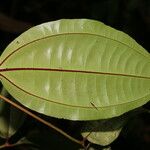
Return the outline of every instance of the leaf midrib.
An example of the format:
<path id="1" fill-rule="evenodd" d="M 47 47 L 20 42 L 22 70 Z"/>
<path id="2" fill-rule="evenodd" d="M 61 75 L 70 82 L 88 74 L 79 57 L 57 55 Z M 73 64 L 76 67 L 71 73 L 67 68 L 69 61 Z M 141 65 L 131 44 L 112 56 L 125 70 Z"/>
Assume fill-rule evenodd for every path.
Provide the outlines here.
<path id="1" fill-rule="evenodd" d="M 1 72 L 5 72 L 20 71 L 34 71 L 32 70 L 40 71 L 44 71 L 59 72 L 74 73 L 90 74 L 103 75 L 118 76 L 130 77 L 135 78 L 150 79 L 150 77 L 137 75 L 127 74 L 118 73 L 108 72 L 102 72 L 86 70 L 72 70 L 66 69 L 50 68 L 7 68 L 3 69 L 0 69 L 0 74 Z"/>

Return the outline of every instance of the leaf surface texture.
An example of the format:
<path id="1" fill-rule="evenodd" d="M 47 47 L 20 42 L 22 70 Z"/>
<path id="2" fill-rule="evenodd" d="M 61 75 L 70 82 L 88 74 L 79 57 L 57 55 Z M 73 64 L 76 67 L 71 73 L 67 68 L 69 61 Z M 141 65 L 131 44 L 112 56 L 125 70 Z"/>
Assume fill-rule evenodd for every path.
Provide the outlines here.
<path id="1" fill-rule="evenodd" d="M 86 19 L 77 19 L 67 20 L 65 19 L 46 23 L 33 27 L 14 40 L 5 50 L 0 58 L 1 70 L 1 81 L 6 88 L 19 102 L 33 110 L 53 117 L 62 118 L 73 120 L 91 120 L 109 118 L 120 115 L 126 112 L 142 105 L 149 101 L 150 97 L 150 56 L 148 52 L 129 36 L 124 33 L 114 29 L 100 22 Z"/>

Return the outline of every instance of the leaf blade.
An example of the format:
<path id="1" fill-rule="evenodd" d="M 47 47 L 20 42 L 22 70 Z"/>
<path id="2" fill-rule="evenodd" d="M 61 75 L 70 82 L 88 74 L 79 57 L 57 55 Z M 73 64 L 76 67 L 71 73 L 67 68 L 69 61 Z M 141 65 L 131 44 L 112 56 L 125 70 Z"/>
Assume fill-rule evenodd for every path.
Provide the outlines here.
<path id="1" fill-rule="evenodd" d="M 31 32 L 29 31 L 20 37 L 25 38 L 31 36 L 32 42 L 28 42 L 28 39 L 24 41 L 29 44 L 22 46 L 17 50 L 17 46 L 12 45 L 16 48 L 12 53 L 10 49 L 11 45 L 8 47 L 1 57 L 2 67 L 4 69 L 9 69 L 18 68 L 21 70 L 2 71 L 2 82 L 16 99 L 19 99 L 21 103 L 34 110 L 51 116 L 74 120 L 91 120 L 111 117 L 120 115 L 123 113 L 140 106 L 146 103 L 150 97 L 150 92 L 149 88 L 150 82 L 150 55 L 144 50 L 134 41 L 129 38 L 127 47 L 127 36 L 111 28 L 108 30 L 106 26 L 100 23 L 98 26 L 96 21 L 96 23 L 89 20 L 64 20 L 60 21 L 47 24 L 46 25 L 50 25 L 46 29 L 45 24 L 32 29 L 32 30 L 38 31 L 37 34 L 43 33 L 42 35 L 49 34 L 49 38 L 41 38 L 41 40 L 35 40 L 34 34 L 32 39 Z M 96 32 L 100 33 L 101 25 L 106 31 L 101 33 L 102 36 L 95 36 Z M 122 35 L 118 37 L 112 36 L 113 31 L 118 35 Z M 92 103 L 98 110 L 97 112 L 91 104 Z M 126 39 L 122 43 L 119 39 Z M 106 34 L 108 38 L 104 38 L 104 33 Z M 72 23 L 73 27 L 67 28 Z M 91 37 L 92 30 L 95 33 Z M 83 32 L 82 34 L 77 33 L 77 31 Z M 138 46 L 137 50 L 133 49 Z M 75 28 L 75 24 L 79 25 Z M 45 70 L 49 68 L 49 72 Z M 64 23 L 64 26 L 59 22 Z M 89 25 L 93 25 L 93 27 L 90 27 Z M 63 32 L 66 32 L 64 36 Z M 85 23 L 89 24 L 88 26 Z"/>

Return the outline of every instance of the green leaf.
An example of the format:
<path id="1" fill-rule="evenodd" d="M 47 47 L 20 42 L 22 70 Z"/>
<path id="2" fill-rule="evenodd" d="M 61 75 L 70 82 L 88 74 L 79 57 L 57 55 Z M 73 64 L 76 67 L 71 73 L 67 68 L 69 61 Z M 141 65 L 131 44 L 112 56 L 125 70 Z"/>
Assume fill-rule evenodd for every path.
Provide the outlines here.
<path id="1" fill-rule="evenodd" d="M 25 119 L 25 115 L 26 116 L 24 113 L 17 109 L 12 106 L 11 106 L 4 101 L 0 99 L 0 137 L 1 137 L 8 140 L 12 135 L 14 135 L 21 126 L 23 123 Z M 4 93 L 2 94 L 7 95 L 7 93 L 5 89 L 3 88 L 1 93 Z"/>
<path id="2" fill-rule="evenodd" d="M 88 141 L 90 141 L 92 143 L 104 146 L 111 144 L 115 139 L 117 139 L 120 133 L 122 128 L 121 128 L 117 130 L 104 132 L 105 131 L 101 132 L 103 131 L 91 132 L 92 133 L 88 132 L 83 132 L 82 135 L 84 137 L 89 136 L 87 137 Z"/>
<path id="3" fill-rule="evenodd" d="M 127 116 L 121 116 L 119 117 L 105 120 L 91 121 L 87 121 L 82 130 L 82 131 L 81 135 L 85 138 L 92 143 L 104 146 L 106 146 L 110 144 L 116 139 L 117 139 L 122 129 L 126 122 L 127 122 L 128 118 Z"/>
<path id="4" fill-rule="evenodd" d="M 30 29 L 21 35 L 8 46 L 3 53 L 0 59 L 1 68 L 0 73 L 2 83 L 12 96 L 25 106 L 31 109 L 49 116 L 74 120 L 91 120 L 109 118 L 120 115 L 128 111 L 138 107 L 148 102 L 150 98 L 150 54 L 130 37 L 124 33 L 116 30 L 100 22 L 86 19 L 77 19 L 67 20 L 65 19 L 46 23 L 39 25 Z"/>

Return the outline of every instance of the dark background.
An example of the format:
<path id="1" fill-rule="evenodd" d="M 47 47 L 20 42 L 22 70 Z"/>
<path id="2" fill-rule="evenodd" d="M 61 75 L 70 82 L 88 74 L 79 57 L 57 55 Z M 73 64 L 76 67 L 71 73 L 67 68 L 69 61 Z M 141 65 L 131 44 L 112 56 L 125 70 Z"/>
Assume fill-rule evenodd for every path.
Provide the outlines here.
<path id="1" fill-rule="evenodd" d="M 24 31 L 33 26 L 44 22 L 51 21 L 63 18 L 88 18 L 98 20 L 117 29 L 124 31 L 132 37 L 147 50 L 150 51 L 149 37 L 150 31 L 150 0 L 1 0 L 0 3 L 0 51 L 2 52 L 9 43 Z M 132 149 L 141 150 L 148 150 L 150 147 L 149 143 L 150 141 L 150 123 L 148 120 L 149 115 L 143 114 L 133 120 L 129 124 L 125 129 L 127 132 L 119 137 L 119 139 L 112 144 L 112 150 L 128 150 Z M 61 149 L 60 147 L 65 145 L 65 143 L 71 143 L 69 141 L 59 135 L 57 135 L 51 131 L 52 135 L 47 134 L 47 128 L 44 126 L 31 119 L 30 123 L 26 127 L 22 127 L 21 134 L 29 136 L 36 144 L 40 144 L 40 149 L 46 150 L 50 148 L 47 146 L 50 140 L 55 140 L 55 148 L 52 148 L 54 150 Z M 68 122 L 63 121 L 63 124 L 59 121 L 53 120 L 64 127 Z M 24 149 L 24 145 L 23 146 L 17 149 Z M 39 134 L 39 128 L 41 132 Z M 30 149 L 28 146 L 26 149 Z M 28 118 L 29 123 L 30 118 Z M 57 146 L 60 148 L 56 148 Z M 18 137 L 18 135 L 15 136 Z"/>
<path id="2" fill-rule="evenodd" d="M 6 47 L 8 43 L 25 30 L 30 27 L 44 22 L 51 21 L 63 18 L 89 18 L 99 20 L 115 28 L 123 31 L 127 33 L 131 36 L 146 49 L 149 50 L 150 17 L 150 0 L 1 0 L 0 3 L 0 47 L 2 51 Z"/>

